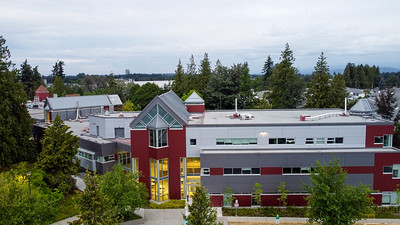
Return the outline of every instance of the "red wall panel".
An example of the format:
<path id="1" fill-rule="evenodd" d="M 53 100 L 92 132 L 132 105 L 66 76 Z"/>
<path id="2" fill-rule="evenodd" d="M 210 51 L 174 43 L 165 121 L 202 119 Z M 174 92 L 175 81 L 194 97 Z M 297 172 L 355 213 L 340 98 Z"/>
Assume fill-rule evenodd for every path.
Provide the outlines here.
<path id="1" fill-rule="evenodd" d="M 347 171 L 348 174 L 373 174 L 374 172 L 374 167 L 370 166 L 356 166 L 354 167 L 343 167 L 344 170 Z"/>
<path id="2" fill-rule="evenodd" d="M 233 199 L 234 199 L 233 202 L 234 204 L 236 199 L 237 201 L 238 199 L 239 207 L 251 207 L 251 196 L 252 198 L 251 194 L 248 195 L 232 195 Z"/>
<path id="3" fill-rule="evenodd" d="M 307 204 L 307 202 L 305 198 L 308 195 L 295 194 L 291 194 L 289 195 L 288 196 L 287 201 L 287 205 L 290 206 L 306 206 Z"/>
<path id="4" fill-rule="evenodd" d="M 392 178 L 392 174 L 383 174 L 383 167 L 386 166 L 391 166 L 394 164 L 400 164 L 400 152 L 398 153 L 375 153 L 375 158 L 374 177 L 373 188 L 374 190 L 385 191 L 393 191 L 400 183 L 400 179 L 394 179 Z"/>
<path id="5" fill-rule="evenodd" d="M 282 167 L 262 167 L 261 170 L 261 175 L 265 175 L 278 174 L 282 174 Z"/>
<path id="6" fill-rule="evenodd" d="M 158 160 L 160 159 L 167 158 L 169 159 L 169 195 L 170 199 L 181 199 L 180 188 L 180 157 L 186 157 L 186 131 L 185 127 L 180 130 L 168 130 L 168 147 L 157 149 L 149 147 L 148 134 L 148 130 L 131 130 L 131 153 L 133 158 L 139 158 L 139 169 L 142 173 L 143 177 L 139 178 L 140 182 L 145 183 L 150 192 L 150 169 L 149 162 L 150 158 Z"/>
<path id="7" fill-rule="evenodd" d="M 212 205 L 214 207 L 221 207 L 223 203 L 223 195 L 210 195 L 211 206 Z"/>
<path id="8" fill-rule="evenodd" d="M 367 125 L 366 128 L 366 147 L 383 147 L 383 144 L 374 144 L 374 137 L 377 136 L 382 136 L 385 134 L 393 134 L 394 132 L 394 126 L 392 125 Z"/>
<path id="9" fill-rule="evenodd" d="M 277 199 L 281 196 L 278 194 L 275 194 L 271 195 L 261 195 L 261 206 L 279 206 L 280 202 Z"/>
<path id="10" fill-rule="evenodd" d="M 204 104 L 202 105 L 187 105 L 186 108 L 187 106 L 187 111 L 190 112 L 204 112 L 205 110 L 205 106 Z"/>
<path id="11" fill-rule="evenodd" d="M 210 168 L 210 175 L 223 175 L 223 168 Z"/>
<path id="12" fill-rule="evenodd" d="M 373 198 L 373 203 L 379 206 L 380 205 L 382 205 L 382 195 L 381 193 L 377 193 L 375 194 L 371 194 L 372 200 Z"/>

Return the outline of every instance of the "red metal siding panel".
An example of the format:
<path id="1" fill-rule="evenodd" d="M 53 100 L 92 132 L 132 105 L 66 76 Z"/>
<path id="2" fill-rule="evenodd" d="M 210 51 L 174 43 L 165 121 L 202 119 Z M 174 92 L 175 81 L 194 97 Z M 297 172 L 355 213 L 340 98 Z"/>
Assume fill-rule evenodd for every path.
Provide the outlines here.
<path id="1" fill-rule="evenodd" d="M 210 175 L 223 175 L 223 168 L 210 168 Z"/>
<path id="2" fill-rule="evenodd" d="M 400 152 L 398 153 L 375 153 L 375 158 L 374 177 L 373 188 L 374 190 L 385 191 L 392 191 L 396 188 L 399 183 L 400 185 L 400 179 L 394 179 L 392 178 L 392 174 L 383 174 L 383 167 L 386 166 L 391 166 L 394 164 L 400 164 Z"/>
<path id="3" fill-rule="evenodd" d="M 139 160 L 139 171 L 141 171 L 142 175 L 139 179 L 139 181 L 145 184 L 148 189 L 149 194 L 150 196 L 150 170 L 149 161 L 148 140 L 148 131 L 146 130 L 131 130 L 131 154 L 132 158 L 138 158 Z"/>
<path id="4" fill-rule="evenodd" d="M 187 111 L 190 112 L 204 112 L 205 110 L 205 106 L 204 104 L 202 105 L 187 105 Z"/>
<path id="5" fill-rule="evenodd" d="M 282 167 L 262 167 L 261 170 L 261 175 L 265 175 L 278 174 L 282 174 Z"/>
<path id="6" fill-rule="evenodd" d="M 279 206 L 280 202 L 277 200 L 280 196 L 279 194 L 276 194 L 272 195 L 261 195 L 261 206 Z"/>
<path id="7" fill-rule="evenodd" d="M 374 167 L 363 166 L 359 166 L 357 167 L 343 167 L 344 170 L 347 171 L 348 174 L 373 174 L 374 172 Z"/>
<path id="8" fill-rule="evenodd" d="M 232 195 L 234 200 L 233 201 L 234 204 L 236 199 L 237 201 L 238 199 L 239 207 L 251 207 L 251 195 Z"/>
<path id="9" fill-rule="evenodd" d="M 379 205 L 377 206 L 382 205 L 382 195 L 381 193 L 377 193 L 375 194 L 371 194 L 372 199 L 374 204 Z"/>
<path id="10" fill-rule="evenodd" d="M 307 202 L 305 198 L 308 195 L 302 195 L 298 194 L 300 195 L 288 195 L 287 201 L 287 205 L 290 206 L 306 206 L 307 204 Z"/>
<path id="11" fill-rule="evenodd" d="M 392 125 L 367 125 L 366 128 L 366 146 L 367 148 L 372 147 L 383 147 L 383 144 L 374 144 L 374 137 L 377 136 L 382 136 L 385 134 L 393 134 L 394 132 L 394 126 Z"/>
<path id="12" fill-rule="evenodd" d="M 214 207 L 221 207 L 223 202 L 223 195 L 210 195 L 211 206 L 212 205 Z"/>

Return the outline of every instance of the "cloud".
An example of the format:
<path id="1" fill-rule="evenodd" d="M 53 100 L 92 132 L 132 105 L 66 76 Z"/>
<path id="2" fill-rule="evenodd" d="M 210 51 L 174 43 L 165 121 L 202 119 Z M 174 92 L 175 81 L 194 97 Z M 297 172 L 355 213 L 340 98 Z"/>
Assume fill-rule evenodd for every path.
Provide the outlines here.
<path id="1" fill-rule="evenodd" d="M 400 31 L 396 30 L 400 16 L 397 11 L 400 2 L 393 0 L 383 2 L 347 1 L 342 0 L 323 2 L 315 0 L 299 1 L 271 1 L 257 0 L 246 2 L 236 0 L 202 1 L 146 1 L 110 0 L 66 1 L 36 0 L 31 1 L 15 0 L 2 2 L 0 10 L 0 29 L 11 51 L 14 62 L 18 64 L 26 58 L 40 69 L 43 74 L 48 74 L 57 59 L 66 61 L 66 73 L 74 75 L 80 72 L 99 74 L 113 72 L 122 74 L 126 68 L 134 72 L 173 72 L 180 58 L 185 65 L 192 53 L 198 62 L 202 59 L 204 52 L 208 52 L 213 64 L 218 58 L 225 65 L 247 61 L 252 73 L 259 73 L 267 56 L 271 55 L 275 63 L 279 62 L 279 56 L 284 47 L 285 43 L 289 43 L 296 59 L 295 65 L 301 69 L 314 67 L 320 52 L 324 51 L 331 66 L 344 66 L 348 61 L 396 67 L 400 56 Z"/>

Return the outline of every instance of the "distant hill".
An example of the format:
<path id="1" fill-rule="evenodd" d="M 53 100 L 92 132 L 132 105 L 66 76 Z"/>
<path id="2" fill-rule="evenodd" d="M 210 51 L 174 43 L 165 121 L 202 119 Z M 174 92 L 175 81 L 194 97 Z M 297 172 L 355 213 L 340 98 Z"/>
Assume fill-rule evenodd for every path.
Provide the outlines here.
<path id="1" fill-rule="evenodd" d="M 400 72 L 400 69 L 396 68 L 386 67 L 380 67 L 379 70 L 380 68 L 380 72 L 390 72 L 388 73 L 395 72 Z"/>

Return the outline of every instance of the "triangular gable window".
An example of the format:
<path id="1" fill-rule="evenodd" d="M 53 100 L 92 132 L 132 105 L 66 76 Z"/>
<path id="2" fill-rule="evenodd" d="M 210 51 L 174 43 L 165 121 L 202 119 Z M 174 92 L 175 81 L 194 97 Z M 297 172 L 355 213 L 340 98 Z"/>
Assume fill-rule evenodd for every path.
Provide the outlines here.
<path id="1" fill-rule="evenodd" d="M 156 116 L 159 115 L 159 118 L 161 118 L 172 128 L 182 128 L 182 125 L 181 125 L 163 108 L 159 105 L 157 104 L 146 114 L 140 122 L 136 125 L 134 129 L 146 129 L 150 122 L 153 121 Z"/>

